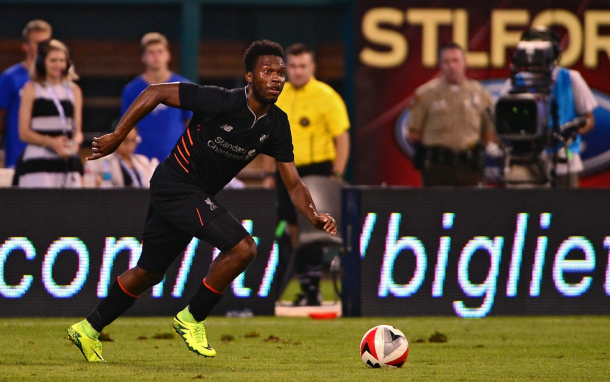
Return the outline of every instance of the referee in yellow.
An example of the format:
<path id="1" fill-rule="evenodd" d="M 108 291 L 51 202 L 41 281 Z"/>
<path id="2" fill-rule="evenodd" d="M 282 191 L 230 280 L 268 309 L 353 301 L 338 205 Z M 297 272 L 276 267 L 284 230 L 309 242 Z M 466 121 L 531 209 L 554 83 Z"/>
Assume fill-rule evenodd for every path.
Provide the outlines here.
<path id="1" fill-rule="evenodd" d="M 285 57 L 288 80 L 276 104 L 288 115 L 293 140 L 295 164 L 301 177 L 309 175 L 326 175 L 340 181 L 343 177 L 349 156 L 350 146 L 349 128 L 350 124 L 345 104 L 340 95 L 328 85 L 317 80 L 314 75 L 316 68 L 314 51 L 304 44 L 298 43 L 291 46 L 286 50 Z M 302 292 L 294 303 L 298 306 L 316 306 L 321 304 L 319 289 L 319 282 L 322 271 L 322 253 L 295 259 L 295 270 L 302 288 Z M 297 216 L 287 191 L 274 168 L 275 160 L 265 156 L 263 185 L 270 188 L 276 186 L 278 203 L 278 221 L 287 221 L 290 232 L 293 249 L 298 239 Z"/>

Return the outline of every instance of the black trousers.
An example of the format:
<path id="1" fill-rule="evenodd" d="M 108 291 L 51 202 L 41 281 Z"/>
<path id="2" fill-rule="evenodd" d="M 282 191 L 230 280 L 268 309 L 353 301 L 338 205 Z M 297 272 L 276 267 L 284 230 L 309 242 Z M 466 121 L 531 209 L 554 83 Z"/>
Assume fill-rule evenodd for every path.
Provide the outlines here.
<path id="1" fill-rule="evenodd" d="M 442 163 L 428 162 L 422 170 L 422 178 L 424 186 L 476 186 L 484 183 L 484 178 L 483 171 L 474 168 L 472 164 L 457 159 L 455 162 L 450 164 Z"/>
<path id="2" fill-rule="evenodd" d="M 297 212 L 290 198 L 290 196 L 278 172 L 276 175 L 277 209 L 278 221 L 284 220 L 291 224 L 297 224 Z M 333 165 L 331 161 L 327 161 L 304 166 L 296 167 L 300 177 L 311 175 L 317 175 L 332 176 L 332 169 Z"/>
<path id="3" fill-rule="evenodd" d="M 316 297 L 322 272 L 322 265 L 323 257 L 319 248 L 301 248 L 296 255 L 294 263 L 294 270 L 299 280 L 303 291 Z M 277 211 L 278 222 L 284 220 L 289 224 L 293 225 L 297 225 L 297 213 L 296 209 L 292 203 L 290 196 L 278 173 L 276 173 Z M 333 163 L 328 161 L 305 166 L 297 167 L 297 171 L 301 177 L 312 175 L 332 176 Z M 280 239 L 278 243 L 280 255 L 280 263 L 277 270 L 281 268 L 285 272 L 290 270 L 287 269 L 288 261 L 282 258 L 282 254 L 290 255 L 292 251 L 290 240 Z"/>

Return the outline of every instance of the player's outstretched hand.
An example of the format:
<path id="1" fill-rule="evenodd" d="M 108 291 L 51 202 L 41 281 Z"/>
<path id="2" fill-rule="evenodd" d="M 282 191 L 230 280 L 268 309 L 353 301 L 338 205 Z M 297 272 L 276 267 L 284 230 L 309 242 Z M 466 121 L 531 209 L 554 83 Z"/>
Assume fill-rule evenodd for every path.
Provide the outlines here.
<path id="1" fill-rule="evenodd" d="M 327 213 L 316 215 L 312 221 L 312 223 L 317 229 L 326 231 L 327 232 L 334 236 L 337 232 L 337 227 L 335 219 Z"/>
<path id="2" fill-rule="evenodd" d="M 113 133 L 109 133 L 100 137 L 95 137 L 93 140 L 92 147 L 93 155 L 86 158 L 88 160 L 93 160 L 101 158 L 110 154 L 116 150 L 122 141 L 118 136 Z"/>

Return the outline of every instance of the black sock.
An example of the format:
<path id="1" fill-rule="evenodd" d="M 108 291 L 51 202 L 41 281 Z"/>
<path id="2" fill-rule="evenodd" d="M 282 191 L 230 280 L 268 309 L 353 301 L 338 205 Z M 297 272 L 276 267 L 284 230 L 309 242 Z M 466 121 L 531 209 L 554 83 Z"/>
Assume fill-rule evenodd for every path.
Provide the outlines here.
<path id="1" fill-rule="evenodd" d="M 118 278 L 112 285 L 106 298 L 98 305 L 96 309 L 91 312 L 87 318 L 87 320 L 96 331 L 101 332 L 103 328 L 111 323 L 131 307 L 137 298 L 132 295 L 126 293 L 119 284 Z"/>
<path id="2" fill-rule="evenodd" d="M 223 294 L 213 290 L 207 286 L 204 279 L 197 292 L 189 301 L 189 311 L 194 318 L 198 321 L 203 321 L 210 313 L 215 306 L 219 303 L 222 298 Z"/>

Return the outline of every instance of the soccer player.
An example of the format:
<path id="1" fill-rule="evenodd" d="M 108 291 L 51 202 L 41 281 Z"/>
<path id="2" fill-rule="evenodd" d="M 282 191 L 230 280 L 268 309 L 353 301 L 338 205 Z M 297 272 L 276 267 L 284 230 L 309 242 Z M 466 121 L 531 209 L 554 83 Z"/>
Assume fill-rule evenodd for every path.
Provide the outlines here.
<path id="1" fill-rule="evenodd" d="M 122 118 L 114 132 L 94 139 L 92 159 L 98 159 L 113 152 L 137 122 L 161 104 L 194 111 L 194 115 L 188 127 L 166 160 L 158 166 L 151 180 L 151 201 L 144 229 L 142 253 L 137 265 L 120 275 L 110 289 L 108 295 L 86 319 L 68 328 L 69 337 L 91 363 L 104 361 L 98 336 L 101 331 L 129 308 L 142 293 L 163 280 L 165 272 L 178 255 L 182 253 L 194 236 L 218 248 L 222 252 L 212 263 L 196 294 L 191 298 L 187 307 L 174 317 L 174 327 L 192 352 L 212 358 L 217 354 L 208 342 L 203 322 L 222 297 L 223 292 L 237 276 L 244 271 L 257 254 L 254 240 L 231 213 L 214 199 L 214 195 L 260 152 L 276 159 L 278 169 L 296 207 L 317 228 L 334 235 L 337 229 L 335 221 L 329 214 L 318 214 L 309 192 L 296 171 L 289 123 L 286 114 L 274 105 L 285 84 L 286 72 L 281 45 L 262 39 L 251 44 L 244 55 L 247 87 L 230 90 L 211 86 L 200 86 L 188 83 L 168 83 L 149 86 L 133 103 Z"/>

